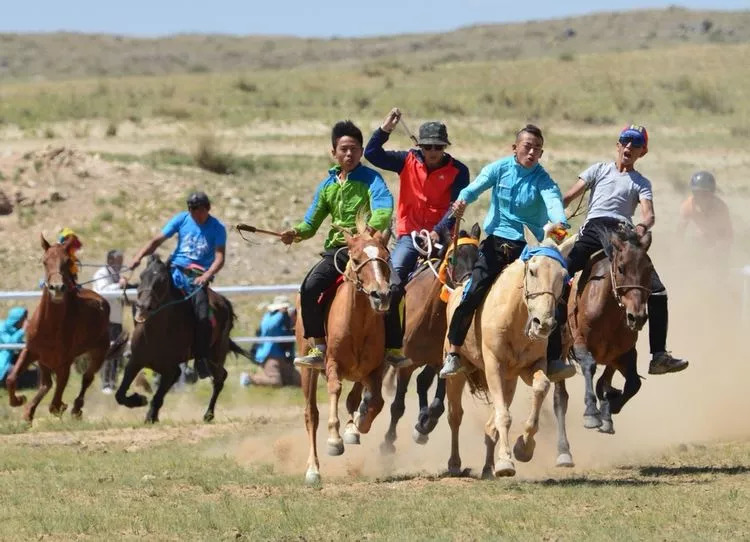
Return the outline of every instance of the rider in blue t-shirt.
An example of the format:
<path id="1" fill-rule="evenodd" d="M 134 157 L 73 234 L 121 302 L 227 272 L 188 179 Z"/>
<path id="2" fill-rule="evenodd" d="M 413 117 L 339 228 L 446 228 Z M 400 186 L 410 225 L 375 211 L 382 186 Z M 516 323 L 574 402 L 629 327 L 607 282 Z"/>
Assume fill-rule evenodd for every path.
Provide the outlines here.
<path id="1" fill-rule="evenodd" d="M 210 375 L 208 367 L 211 332 L 207 287 L 208 283 L 225 264 L 226 228 L 219 220 L 210 215 L 210 200 L 204 192 L 193 192 L 187 200 L 188 210 L 178 213 L 164 227 L 161 232 L 139 251 L 130 266 L 131 270 L 137 268 L 142 258 L 151 254 L 166 240 L 177 234 L 178 238 L 176 247 L 170 258 L 173 284 L 190 296 L 190 300 L 196 320 L 196 330 L 194 350 L 196 371 L 202 379 Z"/>

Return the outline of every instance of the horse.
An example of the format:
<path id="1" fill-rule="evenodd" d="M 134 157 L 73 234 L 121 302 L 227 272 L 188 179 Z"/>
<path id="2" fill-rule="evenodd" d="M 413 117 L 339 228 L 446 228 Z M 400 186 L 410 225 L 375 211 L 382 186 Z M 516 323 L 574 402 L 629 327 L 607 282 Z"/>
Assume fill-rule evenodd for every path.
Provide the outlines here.
<path id="1" fill-rule="evenodd" d="M 532 459 L 541 406 L 551 384 L 546 374 L 547 362 L 546 356 L 547 340 L 555 325 L 555 308 L 562 294 L 567 272 L 564 266 L 564 257 L 572 249 L 574 238 L 568 239 L 559 248 L 549 237 L 540 244 L 529 229 L 523 226 L 527 247 L 521 257 L 503 270 L 491 287 L 484 302 L 477 310 L 465 343 L 459 352 L 470 373 L 458 374 L 447 379 L 448 415 L 451 432 L 451 454 L 448 464 L 449 473 L 456 475 L 461 474 L 461 461 L 458 444 L 458 433 L 463 414 L 461 399 L 463 388 L 468 379 L 473 393 L 489 393 L 495 408 L 485 426 L 486 459 L 481 475 L 486 478 L 515 475 L 509 442 L 509 430 L 511 423 L 510 409 L 519 376 L 533 391 L 531 412 L 513 449 L 513 454 L 518 461 L 527 462 Z M 454 291 L 448 302 L 447 313 L 451 317 L 461 299 L 463 286 Z M 496 461 L 492 461 L 498 440 L 500 445 Z"/>
<path id="2" fill-rule="evenodd" d="M 357 221 L 357 233 L 353 235 L 342 229 L 349 252 L 349 260 L 343 273 L 343 282 L 338 286 L 326 314 L 327 347 L 325 357 L 325 369 L 329 399 L 329 411 L 327 449 L 329 455 L 337 456 L 344 453 L 344 444 L 359 444 L 360 433 L 368 433 L 373 421 L 384 405 L 381 389 L 384 371 L 385 339 L 384 316 L 390 306 L 390 277 L 389 254 L 386 248 L 389 235 L 378 232 L 370 234 L 361 216 Z M 317 484 L 321 482 L 316 435 L 319 418 L 317 403 L 317 387 L 318 371 L 310 368 L 302 368 L 302 384 L 305 400 L 305 423 L 310 447 L 305 478 L 307 484 Z M 346 400 L 346 406 L 349 416 L 342 439 L 339 430 L 338 404 L 342 388 L 342 378 L 355 383 Z M 297 350 L 305 354 L 310 348 L 309 341 L 303 338 L 303 323 L 300 317 L 296 323 Z M 300 300 L 298 296 L 297 307 L 300 312 Z"/>
<path id="3" fill-rule="evenodd" d="M 594 255 L 573 285 L 568 304 L 568 330 L 564 346 L 568 356 L 578 361 L 585 378 L 585 396 L 584 427 L 613 435 L 612 414 L 618 414 L 626 402 L 637 393 L 641 385 L 637 369 L 636 343 L 638 334 L 647 320 L 647 302 L 649 297 L 653 266 L 647 253 L 652 240 L 650 231 L 639 237 L 633 227 L 623 223 L 620 229 L 613 231 L 603 230 L 599 232 L 604 250 Z M 612 388 L 611 381 L 616 369 L 626 378 L 623 390 Z M 597 364 L 605 365 L 604 373 L 597 381 L 595 394 L 593 382 Z M 559 394 L 567 402 L 565 382 L 556 383 L 555 396 Z M 563 415 L 561 432 L 557 437 L 566 444 Z M 597 397 L 600 405 L 597 409 Z"/>
<path id="4" fill-rule="evenodd" d="M 185 296 L 173 285 L 169 265 L 161 260 L 158 255 L 152 255 L 140 277 L 135 305 L 134 328 L 131 343 L 131 357 L 125 367 L 121 383 L 115 395 L 118 404 L 131 408 L 146 406 L 148 402 L 146 397 L 137 393 L 127 394 L 129 387 L 141 369 L 149 368 L 160 374 L 159 384 L 145 418 L 146 423 L 159 422 L 159 412 L 166 394 L 182 373 L 179 365 L 192 357 L 195 323 L 189 296 Z M 212 332 L 209 368 L 212 379 L 212 394 L 203 419 L 207 422 L 213 421 L 216 401 L 228 374 L 224 365 L 227 354 L 231 352 L 251 359 L 251 355 L 229 338 L 236 316 L 229 300 L 209 288 L 208 296 L 212 317 Z"/>
<path id="5" fill-rule="evenodd" d="M 56 385 L 49 412 L 60 417 L 68 407 L 61 399 L 75 358 L 84 354 L 88 354 L 89 362 L 83 374 L 80 392 L 75 399 L 71 414 L 76 418 L 81 418 L 85 393 L 106 358 L 120 356 L 127 343 L 128 335 L 125 331 L 110 345 L 108 328 L 110 307 L 107 301 L 94 291 L 77 287 L 70 269 L 71 265 L 68 249 L 74 239 L 70 238 L 62 244 L 51 245 L 41 234 L 41 244 L 44 254 L 42 259 L 45 275 L 41 299 L 29 321 L 26 336 L 26 344 L 6 381 L 11 406 L 19 406 L 25 403 L 25 397 L 15 395 L 17 377 L 33 362 L 39 360 L 40 385 L 36 394 L 25 409 L 24 420 L 32 422 L 37 407 L 52 385 L 51 372 L 55 373 Z"/>
<path id="6" fill-rule="evenodd" d="M 412 374 L 420 367 L 425 367 L 417 377 L 417 388 L 420 410 L 412 435 L 415 442 L 425 444 L 444 411 L 445 379 L 438 379 L 435 396 L 431 404 L 427 405 L 427 392 L 442 364 L 442 342 L 447 330 L 446 311 L 446 296 L 441 293 L 450 291 L 444 287 L 453 288 L 470 275 L 478 254 L 478 247 L 481 230 L 476 222 L 469 233 L 461 231 L 455 247 L 450 246 L 443 252 L 438 275 L 427 271 L 428 266 L 424 265 L 410 280 L 405 289 L 405 313 L 404 352 L 413 364 L 396 371 L 396 389 L 390 409 L 391 419 L 389 427 L 380 448 L 382 453 L 395 453 L 396 425 L 405 412 L 405 397 Z M 447 246 L 451 239 L 442 239 Z"/>

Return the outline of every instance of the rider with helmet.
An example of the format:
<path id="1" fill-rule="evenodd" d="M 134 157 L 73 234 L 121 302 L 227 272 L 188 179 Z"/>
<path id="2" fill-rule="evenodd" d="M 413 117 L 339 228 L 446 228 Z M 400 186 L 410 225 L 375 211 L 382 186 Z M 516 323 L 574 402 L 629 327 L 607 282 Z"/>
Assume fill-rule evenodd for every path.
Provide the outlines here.
<path id="1" fill-rule="evenodd" d="M 82 244 L 77 234 L 71 228 L 65 227 L 58 233 L 58 244 L 62 245 L 72 239 L 67 250 L 70 262 L 69 263 L 69 270 L 73 279 L 73 281 L 77 283 L 77 278 L 79 270 L 79 262 L 76 252 L 81 249 Z"/>
<path id="2" fill-rule="evenodd" d="M 189 296 L 196 322 L 194 350 L 195 368 L 201 378 L 209 376 L 209 354 L 212 329 L 209 316 L 208 284 L 223 266 L 225 261 L 226 229 L 223 223 L 210 214 L 211 205 L 208 196 L 203 192 L 199 191 L 191 193 L 187 200 L 187 210 L 176 214 L 164 227 L 161 232 L 149 241 L 137 254 L 130 265 L 131 270 L 137 268 L 143 257 L 150 255 L 166 240 L 177 234 L 178 238 L 176 247 L 169 259 L 173 285 Z"/>
<path id="3" fill-rule="evenodd" d="M 642 221 L 634 226 L 636 232 L 642 237 L 655 223 L 651 182 L 634 169 L 634 163 L 648 152 L 648 134 L 645 127 L 637 125 L 628 125 L 621 131 L 616 145 L 617 161 L 596 163 L 581 173 L 577 182 L 564 194 L 564 202 L 566 206 L 587 190 L 591 190 L 587 218 L 566 261 L 570 276 L 584 269 L 590 257 L 603 248 L 598 229 L 616 229 L 623 222 L 632 225 L 632 218 L 637 206 L 641 207 Z M 668 316 L 667 293 L 655 270 L 652 277 L 651 294 L 648 299 L 649 335 L 652 358 L 649 367 L 649 374 L 662 374 L 680 371 L 688 367 L 688 361 L 673 357 L 666 349 Z M 549 338 L 547 356 L 551 363 L 560 363 L 562 354 L 561 331 L 568 317 L 567 300 L 571 289 L 565 287 L 557 313 L 558 325 Z"/>
<path id="4" fill-rule="evenodd" d="M 680 231 L 684 232 L 691 222 L 702 239 L 712 244 L 719 243 L 724 249 L 733 239 L 733 230 L 728 208 L 725 202 L 716 195 L 716 182 L 714 176 L 709 171 L 698 171 L 693 174 L 690 183 L 691 195 L 681 204 L 680 211 L 681 224 Z"/>

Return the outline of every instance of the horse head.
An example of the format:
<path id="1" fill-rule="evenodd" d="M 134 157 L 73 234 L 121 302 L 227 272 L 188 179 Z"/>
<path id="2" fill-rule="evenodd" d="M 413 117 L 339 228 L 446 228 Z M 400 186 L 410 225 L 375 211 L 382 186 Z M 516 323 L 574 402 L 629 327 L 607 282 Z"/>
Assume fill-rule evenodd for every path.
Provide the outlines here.
<path id="1" fill-rule="evenodd" d="M 373 310 L 379 313 L 384 313 L 388 311 L 390 306 L 390 268 L 389 263 L 390 255 L 386 247 L 390 236 L 390 231 L 383 233 L 376 230 L 373 234 L 364 221 L 357 218 L 357 234 L 353 235 L 341 228 L 346 240 L 350 259 L 344 275 L 355 284 L 357 290 L 367 295 Z"/>
<path id="2" fill-rule="evenodd" d="M 134 319 L 136 323 L 144 323 L 151 314 L 160 307 L 164 306 L 169 301 L 171 290 L 171 278 L 168 265 L 160 259 L 158 255 L 153 255 L 149 257 L 147 266 L 140 275 L 140 283 L 137 290 Z"/>
<path id="3" fill-rule="evenodd" d="M 647 232 L 642 236 L 638 236 L 635 229 L 628 224 L 623 224 L 618 230 L 607 232 L 607 236 L 602 242 L 610 261 L 610 269 L 612 292 L 619 305 L 626 310 L 626 324 L 632 331 L 640 331 L 648 318 L 647 307 L 648 298 L 651 292 L 650 288 L 653 271 L 653 265 L 647 253 L 652 241 L 651 233 Z"/>
<path id="4" fill-rule="evenodd" d="M 563 263 L 564 259 L 572 249 L 575 239 L 575 235 L 558 246 L 553 239 L 547 237 L 540 243 L 529 229 L 524 224 L 524 236 L 527 244 L 526 253 L 521 256 L 525 259 L 524 266 L 523 292 L 528 314 L 526 333 L 528 337 L 534 340 L 547 339 L 557 324 L 556 317 L 556 307 L 562 295 L 565 282 L 569 276 Z"/>
<path id="5" fill-rule="evenodd" d="M 45 271 L 44 285 L 49 293 L 51 301 L 55 303 L 59 303 L 63 301 L 66 292 L 75 291 L 75 282 L 70 270 L 71 266 L 71 259 L 68 251 L 71 244 L 76 240 L 70 236 L 64 243 L 51 245 L 41 234 L 41 245 L 44 251 L 42 261 Z"/>
<path id="6" fill-rule="evenodd" d="M 453 286 L 459 285 L 471 274 L 475 263 L 478 257 L 479 240 L 481 235 L 481 229 L 478 223 L 473 224 L 470 234 L 464 230 L 460 231 L 458 238 L 454 243 L 446 231 L 442 236 L 441 241 L 446 248 L 443 257 L 444 262 L 441 266 L 441 275 L 443 271 L 444 266 L 447 276 L 440 279 L 443 280 L 449 279 Z"/>

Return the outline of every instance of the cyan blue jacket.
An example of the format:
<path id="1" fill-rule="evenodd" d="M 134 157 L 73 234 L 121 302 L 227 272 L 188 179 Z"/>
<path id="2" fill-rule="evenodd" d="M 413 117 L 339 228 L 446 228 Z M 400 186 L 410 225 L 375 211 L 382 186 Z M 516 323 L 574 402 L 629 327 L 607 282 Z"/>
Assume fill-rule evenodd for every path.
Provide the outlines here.
<path id="1" fill-rule="evenodd" d="M 482 192 L 492 188 L 489 210 L 484 223 L 485 233 L 512 240 L 524 240 L 523 225 L 527 225 L 539 240 L 544 238 L 543 226 L 548 222 L 567 224 L 560 189 L 542 166 L 538 163 L 531 168 L 525 168 L 518 163 L 513 155 L 485 166 L 475 180 L 459 194 L 459 199 L 472 204 Z"/>
<path id="2" fill-rule="evenodd" d="M 283 311 L 274 311 L 265 313 L 261 321 L 258 336 L 263 337 L 276 337 L 280 336 L 295 335 L 291 328 L 289 315 Z M 259 344 L 255 352 L 255 361 L 262 364 L 269 358 L 285 359 L 287 351 L 291 351 L 293 356 L 293 343 L 288 343 L 265 342 Z"/>
<path id="3" fill-rule="evenodd" d="M 22 327 L 18 327 L 19 322 L 27 315 L 27 309 L 20 307 L 14 307 L 9 310 L 8 316 L 5 321 L 0 321 L 0 344 L 11 344 L 23 342 L 25 331 Z M 0 380 L 3 380 L 9 372 L 18 353 L 12 350 L 0 350 Z"/>

